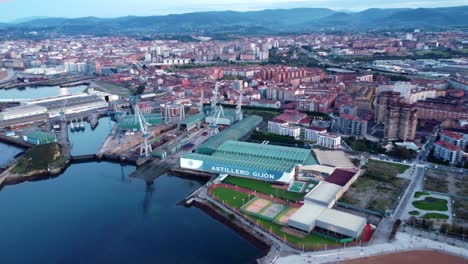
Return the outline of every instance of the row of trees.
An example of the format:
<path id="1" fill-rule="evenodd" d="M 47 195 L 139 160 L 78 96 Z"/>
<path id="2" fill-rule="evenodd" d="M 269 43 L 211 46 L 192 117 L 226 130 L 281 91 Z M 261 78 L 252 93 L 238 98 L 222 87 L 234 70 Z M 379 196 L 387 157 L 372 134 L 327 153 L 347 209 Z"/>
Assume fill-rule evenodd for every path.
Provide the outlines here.
<path id="1" fill-rule="evenodd" d="M 461 226 L 452 225 L 447 223 L 445 223 L 440 226 L 438 232 L 450 235 L 468 237 L 468 228 Z M 405 222 L 409 225 L 413 226 L 427 230 L 434 231 L 435 229 L 433 221 L 424 219 L 417 218 L 413 216 L 412 216 Z"/>

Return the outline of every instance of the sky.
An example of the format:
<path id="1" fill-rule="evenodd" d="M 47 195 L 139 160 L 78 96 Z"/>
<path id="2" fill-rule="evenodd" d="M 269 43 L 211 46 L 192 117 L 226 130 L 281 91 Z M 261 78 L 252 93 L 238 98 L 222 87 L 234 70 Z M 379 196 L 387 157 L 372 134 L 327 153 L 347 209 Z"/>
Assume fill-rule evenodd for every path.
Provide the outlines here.
<path id="1" fill-rule="evenodd" d="M 330 8 L 336 10 L 344 10 L 357 11 L 369 8 L 397 8 L 436 7 L 468 5 L 468 0 L 293 0 L 289 1 L 285 0 L 0 0 L 0 21 L 5 22 L 10 22 L 19 19 L 34 17 L 70 17 L 70 18 L 91 16 L 100 17 L 115 17 L 132 15 L 139 16 L 161 15 L 203 11 L 219 11 L 226 10 L 245 11 L 269 9 L 305 7 L 313 7 Z"/>

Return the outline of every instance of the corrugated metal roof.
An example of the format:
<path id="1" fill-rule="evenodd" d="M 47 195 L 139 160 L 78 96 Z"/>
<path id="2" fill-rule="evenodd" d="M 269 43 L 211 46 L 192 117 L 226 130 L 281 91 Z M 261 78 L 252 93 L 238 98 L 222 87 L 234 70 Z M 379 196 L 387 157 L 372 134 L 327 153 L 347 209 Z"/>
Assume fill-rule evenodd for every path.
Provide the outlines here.
<path id="1" fill-rule="evenodd" d="M 306 160 L 311 153 L 310 150 L 297 148 L 279 146 L 263 144 L 252 143 L 248 142 L 230 141 L 226 141 L 218 147 L 217 152 L 229 153 L 236 154 L 246 155 L 256 157 L 261 157 L 294 162 L 301 164 Z"/>
<path id="2" fill-rule="evenodd" d="M 323 210 L 329 209 L 326 207 L 321 205 L 310 203 L 306 203 L 289 218 L 289 220 L 305 224 L 309 226 L 315 226 L 315 220 L 325 211 Z"/>
<path id="3" fill-rule="evenodd" d="M 197 153 L 209 154 L 211 155 L 221 144 L 229 140 L 238 140 L 246 135 L 256 127 L 263 121 L 262 117 L 254 115 L 251 115 L 246 117 L 242 120 L 234 124 L 227 129 L 224 130 L 211 138 L 206 142 L 200 145 L 197 149 Z"/>
<path id="4" fill-rule="evenodd" d="M 322 202 L 328 205 L 329 204 L 335 199 L 336 199 L 336 194 L 341 191 L 341 187 L 337 185 L 330 183 L 322 181 L 305 196 L 305 200 L 315 201 L 318 202 Z"/>
<path id="5" fill-rule="evenodd" d="M 226 156 L 222 154 L 207 155 L 195 153 L 189 153 L 183 156 L 183 158 L 188 159 L 198 160 L 215 163 L 216 164 L 221 164 L 237 166 L 244 168 L 267 170 L 282 172 L 291 172 L 295 165 L 281 163 L 263 158 L 254 158 L 246 156 L 240 156 L 235 159 L 231 156 Z"/>
<path id="6" fill-rule="evenodd" d="M 187 125 L 185 126 L 189 127 L 193 125 L 204 120 L 205 119 L 205 115 L 202 113 L 197 113 L 199 114 L 192 115 L 188 117 L 183 121 L 179 124 L 183 125 Z"/>
<path id="7" fill-rule="evenodd" d="M 365 218 L 344 212 L 333 209 L 326 209 L 316 220 L 316 226 L 329 230 L 344 234 L 348 236 L 355 237 L 352 233 L 358 235 L 361 233 L 367 222 Z M 352 232 L 346 232 L 350 230 Z"/>

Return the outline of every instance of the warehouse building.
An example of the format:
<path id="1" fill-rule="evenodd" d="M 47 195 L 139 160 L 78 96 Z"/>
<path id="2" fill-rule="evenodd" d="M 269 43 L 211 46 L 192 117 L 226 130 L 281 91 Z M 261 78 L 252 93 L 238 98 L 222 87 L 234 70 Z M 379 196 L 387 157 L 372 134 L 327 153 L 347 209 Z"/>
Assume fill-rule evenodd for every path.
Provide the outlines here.
<path id="1" fill-rule="evenodd" d="M 226 129 L 217 134 L 204 143 L 199 146 L 196 151 L 197 153 L 210 155 L 215 152 L 218 147 L 223 143 L 229 140 L 238 140 L 246 136 L 260 124 L 263 120 L 261 116 L 250 115 Z"/>
<path id="2" fill-rule="evenodd" d="M 304 201 L 309 201 L 309 202 L 317 204 L 331 208 L 335 203 L 341 196 L 341 187 L 337 185 L 323 181 L 322 181 L 304 197 Z"/>
<path id="3" fill-rule="evenodd" d="M 289 226 L 308 233 L 314 229 L 316 225 L 316 220 L 322 213 L 327 207 L 312 203 L 306 203 L 289 218 L 288 223 Z"/>
<path id="4" fill-rule="evenodd" d="M 181 167 L 184 168 L 211 172 L 216 173 L 256 179 L 284 184 L 289 184 L 294 178 L 297 166 L 317 164 L 310 150 L 262 144 L 234 141 L 230 140 L 223 143 L 210 155 L 195 153 L 191 153 L 187 154 L 181 158 L 180 163 Z"/>
<path id="5" fill-rule="evenodd" d="M 325 206 L 313 203 L 306 203 L 290 217 L 288 221 L 288 226 L 302 231 L 308 233 L 315 231 L 337 237 L 342 237 L 359 238 L 365 227 L 367 222 L 365 218 L 336 210 L 334 209 L 330 209 Z"/>
<path id="6" fill-rule="evenodd" d="M 46 113 L 47 113 L 47 108 L 43 107 L 44 106 L 32 105 L 23 105 L 25 106 L 20 106 L 8 108 L 7 107 L 4 111 L 0 112 L 0 121 L 5 121 L 22 118 L 29 117 L 37 115 L 42 115 Z"/>
<path id="7" fill-rule="evenodd" d="M 314 152 L 316 156 L 317 160 L 319 164 L 338 168 L 351 169 L 353 169 L 355 166 L 345 154 L 343 151 L 337 150 L 328 150 L 314 149 Z"/>
<path id="8" fill-rule="evenodd" d="M 201 113 L 197 113 L 199 114 L 192 115 L 188 117 L 183 121 L 180 124 L 180 128 L 183 130 L 190 131 L 195 128 L 199 128 L 204 121 L 205 119 L 205 114 Z"/>
<path id="9" fill-rule="evenodd" d="M 331 233 L 335 236 L 343 236 L 354 238 L 358 238 L 362 234 L 367 222 L 365 218 L 348 213 L 340 211 L 333 209 L 327 209 L 322 212 L 322 214 L 317 218 L 315 223 L 318 231 L 329 234 Z"/>
<path id="10" fill-rule="evenodd" d="M 235 123 L 236 121 L 236 109 L 224 108 L 223 111 L 224 114 L 219 117 L 219 119 L 216 117 L 210 115 L 205 117 L 205 122 L 209 124 L 209 123 L 213 123 L 216 121 L 217 124 L 222 125 L 229 126 Z"/>
<path id="11" fill-rule="evenodd" d="M 55 134 L 53 133 L 49 133 L 41 131 L 32 131 L 27 133 L 23 136 L 23 140 L 30 143 L 37 145 L 50 143 L 57 142 L 57 138 Z"/>

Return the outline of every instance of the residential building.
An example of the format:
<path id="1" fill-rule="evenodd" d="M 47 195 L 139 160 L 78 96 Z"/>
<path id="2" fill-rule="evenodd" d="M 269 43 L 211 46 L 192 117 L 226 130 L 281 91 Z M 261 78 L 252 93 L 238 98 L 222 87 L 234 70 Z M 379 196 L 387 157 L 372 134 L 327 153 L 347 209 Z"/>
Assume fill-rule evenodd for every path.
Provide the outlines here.
<path id="1" fill-rule="evenodd" d="M 461 148 L 450 143 L 446 141 L 441 140 L 435 143 L 434 153 L 434 157 L 442 160 L 447 161 L 451 164 L 456 164 L 460 162 L 461 162 L 462 156 L 462 152 Z"/>
<path id="2" fill-rule="evenodd" d="M 465 147 L 466 142 L 465 142 L 463 134 L 447 130 L 443 130 L 440 134 L 440 139 L 441 141 L 445 141 L 451 144 L 461 148 L 463 150 Z"/>
<path id="3" fill-rule="evenodd" d="M 339 117 L 338 121 L 338 125 L 337 129 L 339 133 L 346 135 L 349 135 L 358 137 L 365 136 L 367 132 L 367 121 L 359 118 L 356 116 L 344 113 Z"/>

